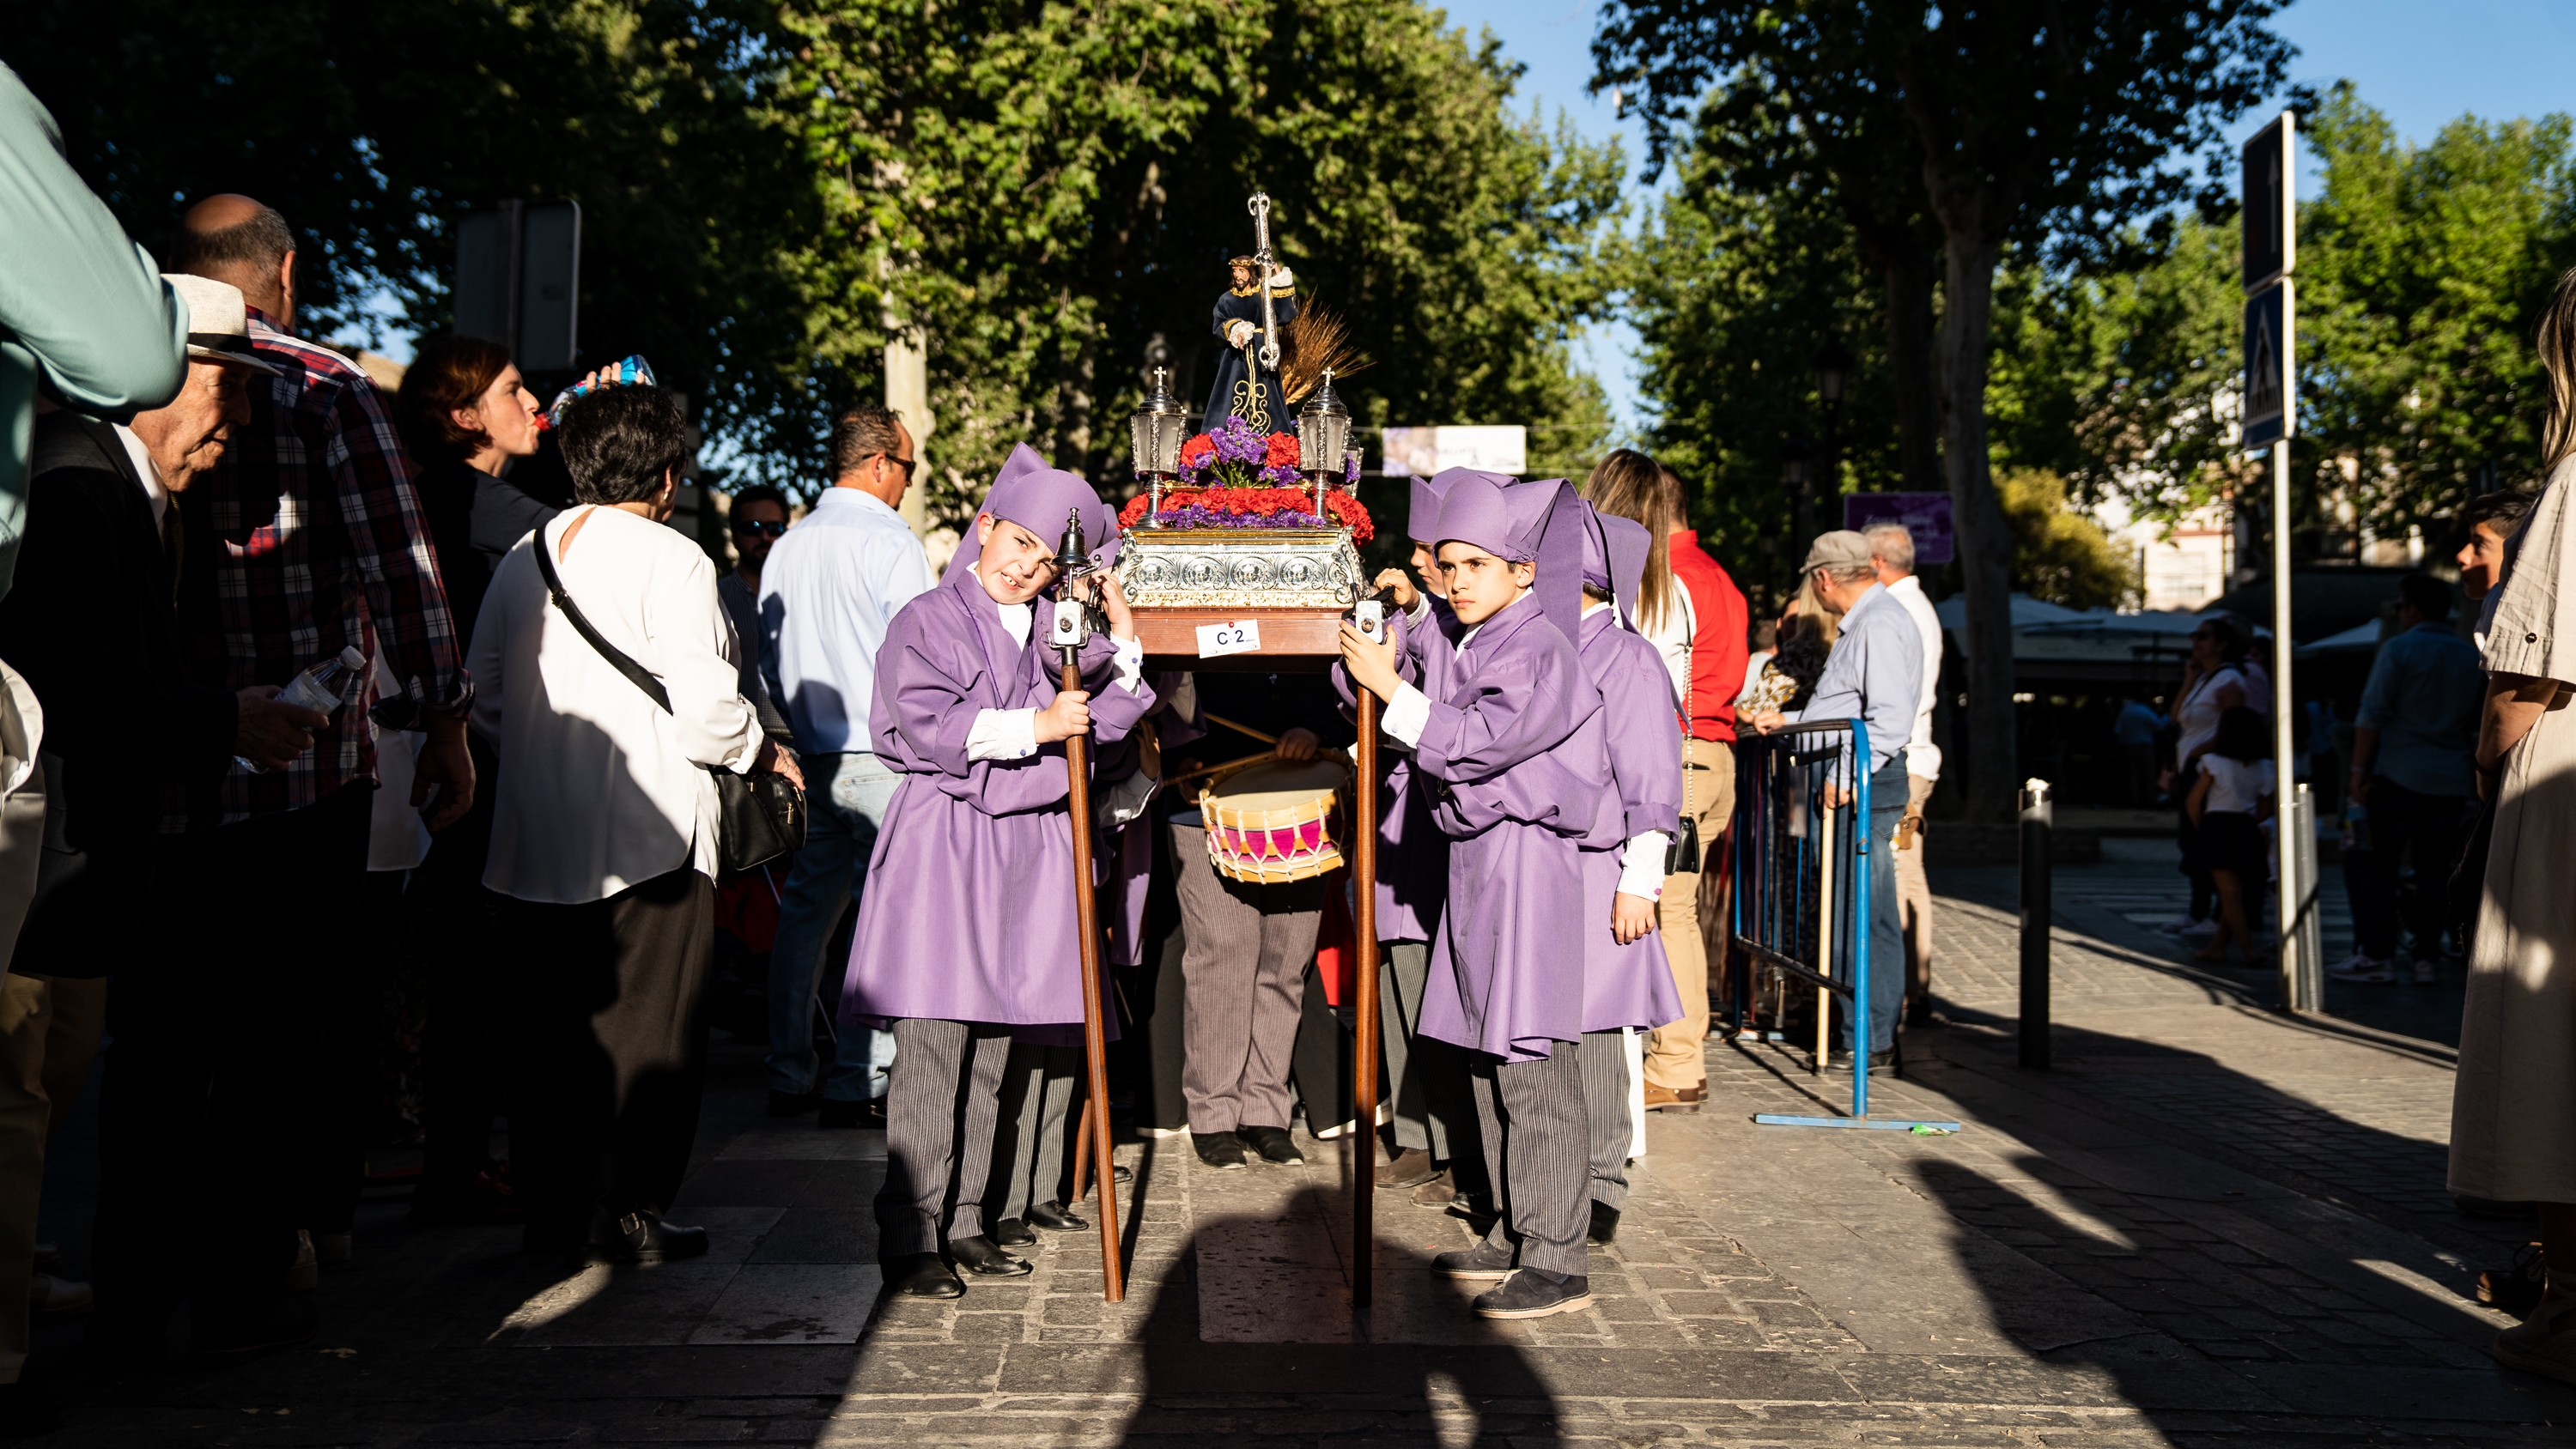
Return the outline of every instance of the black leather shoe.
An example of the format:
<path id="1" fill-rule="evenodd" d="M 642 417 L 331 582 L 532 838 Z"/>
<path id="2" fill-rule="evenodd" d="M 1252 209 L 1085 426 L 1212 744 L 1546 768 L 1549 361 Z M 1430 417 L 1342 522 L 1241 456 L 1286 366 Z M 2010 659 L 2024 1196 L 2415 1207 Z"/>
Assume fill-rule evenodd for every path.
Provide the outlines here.
<path id="1" fill-rule="evenodd" d="M 1481 1241 L 1472 1248 L 1439 1253 L 1432 1261 L 1432 1271 L 1438 1276 L 1467 1280 L 1501 1281 L 1510 1277 L 1514 1270 L 1512 1250 L 1495 1247 L 1490 1241 Z"/>
<path id="2" fill-rule="evenodd" d="M 1031 1264 L 1006 1253 L 988 1236 L 949 1240 L 948 1257 L 958 1266 L 980 1277 L 1006 1278 L 1026 1276 L 1034 1271 Z"/>
<path id="3" fill-rule="evenodd" d="M 1587 1243 L 1594 1245 L 1608 1245 L 1614 1241 L 1621 1216 L 1621 1211 L 1595 1200 L 1590 1203 L 1590 1224 L 1587 1235 Z"/>
<path id="4" fill-rule="evenodd" d="M 199 1367 L 227 1367 L 306 1341 L 318 1331 L 318 1315 L 310 1297 L 288 1294 L 263 1310 L 241 1319 L 197 1313 L 190 1360 Z"/>
<path id="5" fill-rule="evenodd" d="M 991 1240 L 1004 1247 L 1023 1247 L 1033 1245 L 1038 1242 L 1038 1237 L 1021 1218 L 1007 1218 L 995 1223 L 990 1233 Z"/>
<path id="6" fill-rule="evenodd" d="M 814 1093 L 797 1094 L 781 1092 L 773 1089 L 768 1094 L 767 1115 L 771 1118 L 791 1118 L 816 1109 L 821 1099 Z"/>
<path id="7" fill-rule="evenodd" d="M 870 1103 L 858 1101 L 845 1101 L 825 1098 L 820 1103 L 817 1126 L 826 1129 L 855 1129 L 882 1124 L 881 1117 L 872 1122 L 869 1113 Z"/>
<path id="8" fill-rule="evenodd" d="M 609 1261 L 640 1264 L 655 1264 L 704 1256 L 710 1245 L 705 1228 L 667 1224 L 656 1211 L 644 1209 L 611 1218 L 603 1214 L 592 1230 L 591 1247 L 595 1254 Z"/>
<path id="9" fill-rule="evenodd" d="M 899 1296 L 930 1299 L 954 1299 L 964 1295 L 964 1285 L 939 1254 L 911 1254 L 888 1260 L 882 1265 L 884 1279 L 890 1292 Z"/>
<path id="10" fill-rule="evenodd" d="M 1274 1126 L 1247 1126 L 1240 1129 L 1238 1135 L 1266 1163 L 1278 1166 L 1304 1166 L 1306 1161 L 1286 1129 Z"/>
<path id="11" fill-rule="evenodd" d="M 1075 1232 L 1087 1230 L 1091 1227 L 1090 1222 L 1057 1202 L 1051 1201 L 1033 1205 L 1027 1212 L 1026 1221 L 1030 1226 L 1060 1232 Z"/>
<path id="12" fill-rule="evenodd" d="M 1193 1150 L 1204 1165 L 1217 1170 L 1239 1170 L 1245 1166 L 1244 1144 L 1234 1132 L 1204 1134 L 1193 1132 L 1191 1138 Z"/>

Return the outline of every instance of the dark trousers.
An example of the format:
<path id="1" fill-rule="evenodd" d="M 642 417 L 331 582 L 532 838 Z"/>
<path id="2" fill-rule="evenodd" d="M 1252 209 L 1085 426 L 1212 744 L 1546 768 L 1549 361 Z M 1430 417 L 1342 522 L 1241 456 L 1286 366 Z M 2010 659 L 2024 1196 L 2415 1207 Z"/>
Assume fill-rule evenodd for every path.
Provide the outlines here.
<path id="1" fill-rule="evenodd" d="M 139 1335 L 152 1336 L 181 1299 L 194 1299 L 199 1333 L 218 1337 L 273 1305 L 296 1254 L 296 1231 L 337 1210 L 342 1225 L 357 1188 L 350 1151 L 372 1095 L 363 1074 L 375 1043 L 373 1033 L 345 1034 L 360 1012 L 357 959 L 368 954 L 347 916 L 364 883 L 371 784 L 355 783 L 310 807 L 159 841 L 157 889 L 145 945 L 111 983 L 107 1064 L 100 1097 L 100 1181 L 94 1259 L 99 1309 Z"/>
<path id="2" fill-rule="evenodd" d="M 1558 1041 L 1550 1058 L 1537 1061 L 1507 1061 L 1482 1053 L 1475 1053 L 1471 1077 L 1487 1168 L 1499 1213 L 1486 1242 L 1515 1251 L 1517 1266 L 1578 1276 L 1586 1273 L 1591 1178 L 1584 1094 L 1577 1044 Z"/>
<path id="3" fill-rule="evenodd" d="M 1013 1043 L 1009 1026 L 935 1019 L 898 1019 L 892 1024 L 897 1050 L 888 1090 L 887 1176 L 874 1202 L 881 1260 L 940 1251 L 944 1241 L 985 1236 L 984 1203 L 994 1161 L 1000 1099 Z"/>
<path id="4" fill-rule="evenodd" d="M 2382 776 L 2372 778 L 2366 804 L 2370 833 L 2363 888 L 2353 893 L 2351 903 L 2358 948 L 2371 959 L 2390 960 L 2398 949 L 2401 920 L 2417 954 L 2430 959 L 2440 954 L 2447 883 L 2460 855 L 2463 822 L 2470 801 L 2465 797 L 2432 795 L 2411 791 Z M 2411 856 L 2414 874 L 2412 891 L 2400 891 L 2401 855 Z"/>
<path id="5" fill-rule="evenodd" d="M 419 1193 L 423 1198 L 453 1197 L 469 1191 L 486 1164 L 493 1123 L 503 1108 L 507 1065 L 500 1015 L 492 1009 L 510 990 L 489 926 L 499 900 L 482 886 L 499 780 L 499 758 L 480 733 L 467 732 L 478 782 L 476 802 L 464 817 L 438 832 L 413 881 L 432 940 L 427 971 L 428 1004 L 421 1045 L 425 1086 L 422 1115 L 425 1150 Z"/>
<path id="6" fill-rule="evenodd" d="M 1191 1131 L 1208 1135 L 1249 1126 L 1286 1126 L 1293 1111 L 1289 1084 L 1305 986 L 1314 958 L 1325 888 L 1318 879 L 1284 884 L 1252 884 L 1219 876 L 1210 863 L 1203 828 L 1176 823 L 1169 826 L 1179 902 L 1184 920 L 1185 1029 L 1187 1041 L 1182 1080 Z"/>
<path id="7" fill-rule="evenodd" d="M 705 999 L 713 967 L 714 890 L 708 877 L 685 865 L 604 900 L 573 905 L 506 901 L 494 924 L 510 969 L 509 1045 L 514 1069 L 510 1087 L 514 1189 L 527 1214 L 532 1246 L 569 1246 L 585 1236 L 595 1215 L 666 1209 L 683 1179 L 697 1124 L 704 1077 Z"/>
<path id="8" fill-rule="evenodd" d="M 1082 1047 L 1034 1046 L 1015 1042 L 1008 1052 L 994 1138 L 993 1164 L 986 1188 L 985 1222 L 1025 1218 L 1033 1203 L 1061 1203 L 1072 1104 L 1087 1063 Z"/>

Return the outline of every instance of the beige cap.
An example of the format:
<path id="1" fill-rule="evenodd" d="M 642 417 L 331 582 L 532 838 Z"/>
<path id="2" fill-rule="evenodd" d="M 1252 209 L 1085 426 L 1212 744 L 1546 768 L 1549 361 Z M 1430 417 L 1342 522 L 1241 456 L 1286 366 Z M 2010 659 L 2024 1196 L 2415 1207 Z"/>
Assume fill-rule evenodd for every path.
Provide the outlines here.
<path id="1" fill-rule="evenodd" d="M 243 294 L 233 285 L 189 274 L 162 274 L 188 315 L 187 355 L 192 359 L 232 364 L 272 376 L 282 375 L 278 368 L 256 355 L 247 328 L 247 314 Z"/>
<path id="2" fill-rule="evenodd" d="M 1871 565 L 1872 553 L 1868 542 L 1860 532 L 1849 530 L 1836 530 L 1820 535 L 1814 540 L 1801 568 L 1803 574 L 1820 568 L 1841 569 Z"/>

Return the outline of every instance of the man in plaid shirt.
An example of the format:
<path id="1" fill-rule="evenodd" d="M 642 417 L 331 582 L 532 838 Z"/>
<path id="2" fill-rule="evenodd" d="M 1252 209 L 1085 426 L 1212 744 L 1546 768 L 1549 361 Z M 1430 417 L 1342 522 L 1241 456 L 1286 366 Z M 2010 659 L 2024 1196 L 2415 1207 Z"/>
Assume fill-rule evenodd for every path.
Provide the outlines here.
<path id="1" fill-rule="evenodd" d="M 220 781 L 167 798 L 159 864 L 159 935 L 117 979 L 112 1022 L 116 1045 L 103 1087 L 95 1340 L 151 1356 L 178 1301 L 193 1301 L 194 1352 L 201 1363 L 233 1362 L 310 1337 L 318 1325 L 309 1298 L 287 1296 L 304 1229 L 325 1262 L 347 1256 L 379 1044 L 385 947 L 360 913 L 376 770 L 368 704 L 386 726 L 426 731 L 412 796 L 434 830 L 470 808 L 475 782 L 464 733 L 471 692 L 422 511 L 385 400 L 348 359 L 294 337 L 294 241 L 282 217 L 244 196 L 214 196 L 189 210 L 174 248 L 174 268 L 241 288 L 254 350 L 282 373 L 250 387 L 251 416 L 216 471 L 176 500 L 182 534 L 179 610 L 191 677 L 229 691 L 278 686 L 349 645 L 389 670 L 395 687 L 381 697 L 373 680 L 314 733 L 314 746 L 285 770 L 255 774 L 236 763 Z M 174 1167 L 197 1207 L 189 1232 L 172 1231 L 166 1192 Z M 101 687 L 113 687 L 115 661 L 102 661 Z"/>

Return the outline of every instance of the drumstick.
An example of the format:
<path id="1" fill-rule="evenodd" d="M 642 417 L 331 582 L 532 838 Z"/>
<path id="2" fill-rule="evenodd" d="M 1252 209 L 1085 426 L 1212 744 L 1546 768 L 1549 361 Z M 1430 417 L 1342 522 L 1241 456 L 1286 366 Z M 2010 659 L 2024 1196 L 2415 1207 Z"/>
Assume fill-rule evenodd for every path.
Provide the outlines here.
<path id="1" fill-rule="evenodd" d="M 1249 756 L 1215 765 L 1203 767 L 1185 774 L 1168 778 L 1160 783 L 1167 786 L 1241 766 L 1264 761 L 1275 757 L 1276 751 L 1271 751 Z"/>
<path id="2" fill-rule="evenodd" d="M 1233 730 L 1265 743 L 1276 745 L 1279 737 L 1258 731 L 1210 712 L 1203 712 L 1202 717 L 1205 721 Z"/>

